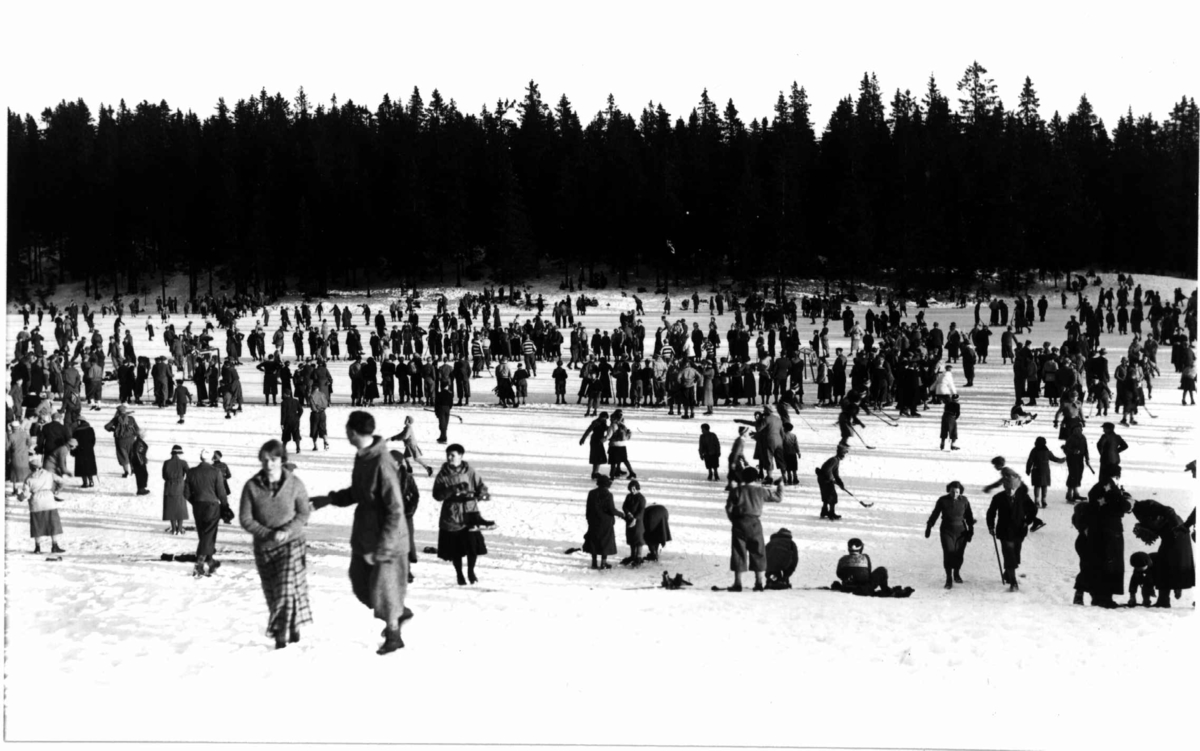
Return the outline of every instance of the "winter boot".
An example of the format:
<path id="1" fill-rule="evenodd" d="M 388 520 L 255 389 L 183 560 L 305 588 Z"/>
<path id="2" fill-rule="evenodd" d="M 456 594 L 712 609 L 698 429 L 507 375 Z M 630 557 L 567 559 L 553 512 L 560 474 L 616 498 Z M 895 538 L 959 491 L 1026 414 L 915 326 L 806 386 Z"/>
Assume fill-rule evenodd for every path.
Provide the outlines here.
<path id="1" fill-rule="evenodd" d="M 953 579 L 955 583 L 960 584 L 964 583 L 962 578 L 958 569 L 953 569 Z"/>
<path id="2" fill-rule="evenodd" d="M 947 573 L 945 581 L 944 588 L 948 590 L 953 588 L 953 581 L 951 573 Z"/>
<path id="3" fill-rule="evenodd" d="M 1084 594 L 1083 590 L 1076 590 L 1073 601 L 1073 605 L 1084 605 Z"/>
<path id="4" fill-rule="evenodd" d="M 385 633 L 385 641 L 377 651 L 377 655 L 385 655 L 403 648 L 405 646 L 401 637 L 401 631 L 398 626 L 396 629 L 388 629 Z"/>

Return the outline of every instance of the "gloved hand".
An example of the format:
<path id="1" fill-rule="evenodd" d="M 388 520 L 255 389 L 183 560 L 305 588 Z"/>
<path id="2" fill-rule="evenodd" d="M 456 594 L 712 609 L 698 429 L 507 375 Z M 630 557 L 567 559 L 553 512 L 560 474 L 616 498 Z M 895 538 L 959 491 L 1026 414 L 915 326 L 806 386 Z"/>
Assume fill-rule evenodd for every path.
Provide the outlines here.
<path id="1" fill-rule="evenodd" d="M 990 535 L 995 536 L 995 531 L 993 526 L 989 525 L 988 530 Z"/>
<path id="2" fill-rule="evenodd" d="M 584 445 L 584 440 L 582 437 L 579 442 L 580 447 L 581 446 Z"/>
<path id="3" fill-rule="evenodd" d="M 931 531 L 932 527 L 928 526 L 927 526 L 925 530 L 924 537 L 927 539 L 931 537 Z"/>
<path id="4" fill-rule="evenodd" d="M 964 535 L 964 539 L 969 543 L 973 538 L 973 528 L 968 528 Z"/>

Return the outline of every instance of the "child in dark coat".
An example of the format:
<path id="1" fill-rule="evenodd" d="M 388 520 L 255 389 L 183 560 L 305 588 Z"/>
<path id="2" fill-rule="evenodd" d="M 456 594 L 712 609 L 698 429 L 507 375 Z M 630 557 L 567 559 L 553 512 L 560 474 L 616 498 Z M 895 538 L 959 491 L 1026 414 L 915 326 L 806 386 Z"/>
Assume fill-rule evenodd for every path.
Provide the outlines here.
<path id="1" fill-rule="evenodd" d="M 551 375 L 554 381 L 555 387 L 556 404 L 566 404 L 565 396 L 566 390 L 566 383 L 568 376 L 563 366 L 562 359 L 557 360 L 557 366 Z"/>
<path id="2" fill-rule="evenodd" d="M 1151 608 L 1151 602 L 1155 594 L 1154 567 L 1157 562 L 1158 554 L 1138 551 L 1130 556 L 1130 565 L 1134 570 L 1130 580 L 1128 607 L 1137 607 L 1136 595 L 1140 588 L 1142 596 L 1142 606 Z"/>
<path id="3" fill-rule="evenodd" d="M 783 474 L 785 483 L 791 485 L 799 485 L 798 464 L 801 454 L 797 437 L 793 432 L 793 425 L 789 422 L 784 424 L 783 448 L 784 458 Z"/>
<path id="4" fill-rule="evenodd" d="M 701 424 L 701 435 L 699 439 L 699 457 L 704 461 L 708 474 L 707 481 L 719 480 L 719 467 L 721 452 L 719 440 L 715 433 L 711 432 L 709 423 Z"/>
<path id="5" fill-rule="evenodd" d="M 1047 446 L 1047 440 L 1043 437 L 1038 437 L 1035 441 L 1035 446 L 1031 451 L 1027 461 L 1026 472 L 1030 477 L 1030 483 L 1033 488 L 1033 499 L 1036 505 L 1040 501 L 1040 508 L 1047 508 L 1046 494 L 1051 481 L 1050 462 L 1061 463 L 1065 462 L 1064 458 L 1057 457 Z"/>
<path id="6" fill-rule="evenodd" d="M 794 542 L 792 534 L 788 529 L 782 528 L 772 535 L 766 545 L 766 569 L 766 589 L 791 589 L 790 577 L 795 571 L 798 564 L 798 549 Z"/>

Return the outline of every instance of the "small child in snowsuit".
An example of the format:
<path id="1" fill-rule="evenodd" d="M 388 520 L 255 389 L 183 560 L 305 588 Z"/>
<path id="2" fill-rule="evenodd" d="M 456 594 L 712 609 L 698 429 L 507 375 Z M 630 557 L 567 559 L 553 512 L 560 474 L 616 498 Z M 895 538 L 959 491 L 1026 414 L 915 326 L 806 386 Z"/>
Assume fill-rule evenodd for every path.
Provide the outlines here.
<path id="1" fill-rule="evenodd" d="M 557 366 L 551 375 L 554 381 L 555 387 L 556 404 L 566 404 L 565 396 L 566 390 L 566 383 L 568 376 L 563 366 L 562 359 L 557 360 Z"/>
<path id="2" fill-rule="evenodd" d="M 793 425 L 789 422 L 783 425 L 784 429 L 783 444 L 784 455 L 783 478 L 785 483 L 791 485 L 799 485 L 798 464 L 801 454 L 797 437 L 793 431 Z"/>
<path id="3" fill-rule="evenodd" d="M 1128 607 L 1137 607 L 1136 596 L 1140 588 L 1142 596 L 1142 606 L 1151 608 L 1151 602 L 1155 595 L 1154 572 L 1154 567 L 1157 562 L 1157 553 L 1148 553 L 1139 551 L 1131 555 L 1130 564 L 1134 570 L 1130 580 Z"/>
<path id="4" fill-rule="evenodd" d="M 174 397 L 178 419 L 177 424 L 184 424 L 184 420 L 187 410 L 188 404 L 192 402 L 192 396 L 189 390 L 184 384 L 184 379 L 176 379 L 176 385 L 174 393 Z"/>
<path id="5" fill-rule="evenodd" d="M 699 455 L 704 462 L 708 473 L 707 480 L 719 480 L 719 467 L 721 452 L 719 440 L 715 433 L 711 432 L 709 423 L 701 424 L 701 434 L 699 440 Z"/>

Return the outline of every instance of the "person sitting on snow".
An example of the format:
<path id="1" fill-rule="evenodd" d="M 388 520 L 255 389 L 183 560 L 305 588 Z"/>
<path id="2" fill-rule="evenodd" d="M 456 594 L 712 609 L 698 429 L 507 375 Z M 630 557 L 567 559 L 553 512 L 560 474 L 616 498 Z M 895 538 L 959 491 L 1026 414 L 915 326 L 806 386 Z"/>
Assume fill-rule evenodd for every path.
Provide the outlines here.
<path id="1" fill-rule="evenodd" d="M 1004 422 L 1004 426 L 1014 425 L 1015 426 L 1021 426 L 1033 421 L 1037 417 L 1036 413 L 1025 412 L 1023 408 L 1023 402 L 1019 397 L 1010 411 L 1010 419 Z"/>
<path id="2" fill-rule="evenodd" d="M 864 546 L 859 538 L 852 538 L 847 542 L 848 554 L 839 559 L 836 573 L 838 580 L 832 583 L 830 589 L 862 596 L 897 597 L 907 597 L 914 591 L 911 587 L 900 587 L 888 588 L 888 571 L 885 567 L 873 568 L 870 557 L 863 552 Z"/>

